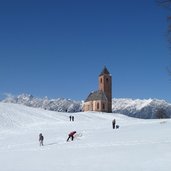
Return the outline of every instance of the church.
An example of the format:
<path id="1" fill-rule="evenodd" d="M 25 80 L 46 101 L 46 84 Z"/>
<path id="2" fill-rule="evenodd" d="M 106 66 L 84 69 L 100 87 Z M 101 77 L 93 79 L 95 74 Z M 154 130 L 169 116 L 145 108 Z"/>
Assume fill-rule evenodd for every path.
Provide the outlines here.
<path id="1" fill-rule="evenodd" d="M 83 111 L 91 111 L 106 112 L 111 113 L 112 111 L 112 77 L 107 68 L 105 67 L 104 67 L 98 78 L 99 89 L 96 91 L 90 93 L 84 103 L 83 107 Z"/>

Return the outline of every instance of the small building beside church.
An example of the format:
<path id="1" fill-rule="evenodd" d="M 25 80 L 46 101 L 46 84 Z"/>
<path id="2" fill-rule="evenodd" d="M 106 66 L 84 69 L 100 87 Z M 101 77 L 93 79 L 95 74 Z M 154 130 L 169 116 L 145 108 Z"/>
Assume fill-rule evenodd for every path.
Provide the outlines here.
<path id="1" fill-rule="evenodd" d="M 83 110 L 86 111 L 91 111 L 106 112 L 111 113 L 112 111 L 112 77 L 107 68 L 105 67 L 104 67 L 98 78 L 99 89 L 96 91 L 90 93 L 84 103 Z"/>

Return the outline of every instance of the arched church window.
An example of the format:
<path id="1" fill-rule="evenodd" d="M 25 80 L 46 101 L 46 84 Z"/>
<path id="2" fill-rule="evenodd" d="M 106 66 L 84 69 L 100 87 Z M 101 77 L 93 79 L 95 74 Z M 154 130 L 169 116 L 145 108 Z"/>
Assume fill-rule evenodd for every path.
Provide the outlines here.
<path id="1" fill-rule="evenodd" d="M 101 84 L 102 82 L 102 77 L 100 80 Z"/>
<path id="2" fill-rule="evenodd" d="M 102 108 L 105 109 L 105 104 L 103 102 Z"/>
<path id="3" fill-rule="evenodd" d="M 107 83 L 109 81 L 107 77 L 106 80 Z"/>

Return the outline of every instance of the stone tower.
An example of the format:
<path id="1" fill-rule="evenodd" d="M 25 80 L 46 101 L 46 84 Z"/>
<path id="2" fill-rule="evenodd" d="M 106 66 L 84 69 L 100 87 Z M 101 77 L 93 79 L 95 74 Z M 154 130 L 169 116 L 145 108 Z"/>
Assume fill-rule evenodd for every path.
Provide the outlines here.
<path id="1" fill-rule="evenodd" d="M 99 79 L 99 90 L 103 91 L 105 94 L 108 100 L 108 110 L 107 112 L 111 113 L 112 111 L 112 79 L 111 75 L 107 69 L 108 68 L 104 67 L 100 75 L 99 76 L 98 81 Z"/>

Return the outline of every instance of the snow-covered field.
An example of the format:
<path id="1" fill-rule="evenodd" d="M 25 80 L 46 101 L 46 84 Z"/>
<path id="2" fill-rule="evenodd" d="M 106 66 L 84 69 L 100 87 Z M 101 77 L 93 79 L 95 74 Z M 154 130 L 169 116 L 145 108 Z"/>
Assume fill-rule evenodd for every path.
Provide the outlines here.
<path id="1" fill-rule="evenodd" d="M 85 113 L 59 113 L 36 108 L 32 108 L 17 104 L 0 103 L 0 170 L 3 171 L 83 171 L 163 171 L 171 171 L 171 119 L 153 120 L 148 120 L 131 118 L 120 114 L 94 113 L 89 112 Z M 76 130 L 79 136 L 74 139 L 74 141 L 66 142 L 68 132 Z M 39 132 L 43 134 L 45 138 L 43 147 L 39 146 L 38 138 Z M 114 117 L 118 125 L 120 125 L 120 129 L 112 130 L 112 121 Z M 70 123 L 69 119 L 69 115 L 75 115 L 75 121 Z"/>

